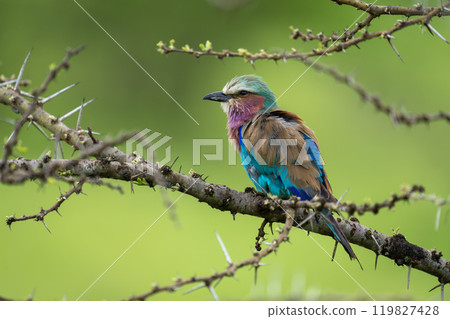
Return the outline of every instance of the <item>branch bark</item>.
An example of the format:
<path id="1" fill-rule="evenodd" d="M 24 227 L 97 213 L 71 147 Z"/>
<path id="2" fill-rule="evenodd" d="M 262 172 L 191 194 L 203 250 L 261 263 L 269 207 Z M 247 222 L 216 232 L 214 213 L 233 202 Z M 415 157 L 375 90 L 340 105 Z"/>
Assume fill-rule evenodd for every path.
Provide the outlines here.
<path id="1" fill-rule="evenodd" d="M 419 4 L 413 7 L 396 6 L 376 5 L 359 0 L 330 0 L 340 5 L 346 5 L 351 6 L 355 8 L 369 13 L 375 16 L 386 15 L 399 15 L 408 17 L 412 16 L 425 15 L 429 13 L 434 10 L 439 10 L 439 14 L 443 16 L 450 15 L 450 12 L 445 11 L 442 7 L 424 7 L 423 5 Z"/>
<path id="2" fill-rule="evenodd" d="M 294 210 L 294 227 L 299 225 L 313 213 L 305 207 L 305 203 L 294 197 L 288 200 L 272 199 L 249 190 L 242 192 L 231 189 L 227 186 L 207 183 L 198 176 L 194 177 L 175 172 L 168 166 L 159 167 L 152 163 L 144 161 L 136 163 L 101 160 L 51 160 L 45 163 L 39 160 L 32 160 L 18 159 L 7 164 L 14 166 L 10 176 L 20 176 L 34 170 L 51 171 L 56 168 L 60 171 L 83 177 L 91 177 L 115 179 L 124 181 L 137 180 L 137 177 L 145 179 L 151 187 L 157 185 L 174 189 L 180 192 L 185 193 L 218 210 L 231 212 L 233 215 L 238 213 L 261 218 L 271 222 L 283 223 L 285 219 L 285 211 Z M 404 236 L 400 234 L 389 236 L 360 224 L 356 218 L 349 220 L 337 218 L 338 223 L 344 234 L 350 242 L 370 250 L 378 254 L 394 260 L 397 265 L 406 265 L 425 272 L 438 278 L 440 283 L 450 283 L 450 261 L 442 257 L 442 253 L 431 251 L 408 242 Z M 302 228 L 308 231 L 332 237 L 332 232 L 320 217 L 318 222 L 306 223 Z M 310 208 L 315 208 L 320 212 L 320 208 L 315 205 Z M 13 177 L 6 180 L 13 180 Z"/>

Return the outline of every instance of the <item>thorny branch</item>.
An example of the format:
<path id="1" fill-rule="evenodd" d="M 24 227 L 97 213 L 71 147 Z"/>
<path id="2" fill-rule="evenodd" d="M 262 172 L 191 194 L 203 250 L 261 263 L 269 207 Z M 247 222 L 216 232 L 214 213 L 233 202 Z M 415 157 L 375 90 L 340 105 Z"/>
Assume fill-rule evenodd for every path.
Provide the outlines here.
<path id="1" fill-rule="evenodd" d="M 38 160 L 32 160 L 21 158 L 13 160 L 9 160 L 7 164 L 10 170 L 8 174 L 3 181 L 4 183 L 13 184 L 23 183 L 24 181 L 36 179 L 45 179 L 56 173 L 60 176 L 64 176 L 68 175 L 75 176 L 106 178 L 115 179 L 125 181 L 145 179 L 151 185 L 158 185 L 182 191 L 184 188 L 178 184 L 178 177 L 183 176 L 189 178 L 189 176 L 177 173 L 177 179 L 173 180 L 168 180 L 163 176 L 167 172 L 175 173 L 167 166 L 159 167 L 150 162 L 142 161 L 144 160 L 131 163 L 125 163 L 117 161 L 101 160 L 87 160 L 51 159 L 46 157 Z M 350 216 L 357 214 L 362 215 L 367 212 L 378 214 L 381 209 L 385 208 L 392 209 L 398 202 L 407 202 L 411 200 L 417 201 L 421 200 L 431 202 L 437 206 L 450 205 L 450 199 L 440 199 L 433 195 L 426 194 L 423 186 L 417 185 L 410 186 L 404 186 L 400 194 L 392 194 L 391 198 L 380 202 L 373 203 L 356 204 L 352 202 L 328 202 L 325 198 L 317 197 L 311 200 L 304 200 L 296 202 L 296 207 L 304 209 L 319 210 L 326 208 L 335 211 L 347 212 Z M 209 189 L 215 184 L 207 184 L 205 192 L 213 194 L 214 189 Z M 244 193 L 250 193 L 255 192 L 254 188 L 247 188 Z M 202 178 L 197 173 L 193 173 L 193 178 Z M 162 175 L 156 176 L 158 172 Z M 267 219 L 266 223 L 271 222 Z"/>
<path id="2" fill-rule="evenodd" d="M 159 167 L 150 162 L 142 161 L 134 163 L 104 160 L 52 160 L 45 164 L 38 160 L 17 159 L 8 162 L 14 166 L 14 170 L 5 181 L 13 181 L 15 177 L 40 168 L 45 172 L 47 164 L 58 168 L 60 172 L 69 171 L 76 176 L 91 176 L 129 181 L 135 176 L 139 176 L 151 186 L 158 185 L 176 190 L 192 196 L 218 210 L 249 215 L 265 219 L 269 222 L 283 222 L 284 210 L 295 209 L 295 225 L 300 224 L 312 214 L 309 209 L 320 211 L 323 207 L 338 209 L 335 203 L 326 203 L 321 199 L 309 202 L 300 201 L 295 196 L 288 200 L 272 199 L 250 191 L 240 192 L 221 185 L 206 183 L 199 175 L 189 176 L 173 171 L 167 166 Z M 382 234 L 360 224 L 356 219 L 346 220 L 339 218 L 337 220 L 344 234 L 350 242 L 368 249 L 392 259 L 399 265 L 410 265 L 415 268 L 436 276 L 442 282 L 446 283 L 450 282 L 450 262 L 442 257 L 436 258 L 431 251 L 417 246 L 407 242 L 403 235 L 399 234 L 392 236 Z M 378 210 L 382 207 L 390 207 L 401 199 L 402 201 L 412 194 L 403 196 L 395 196 L 389 201 L 371 206 L 363 206 L 359 208 L 343 203 L 342 208 L 352 207 L 356 210 Z M 333 235 L 321 218 L 318 223 L 305 224 L 303 228 L 309 231 L 333 237 Z M 412 188 L 416 191 L 422 189 L 417 186 Z"/>
<path id="3" fill-rule="evenodd" d="M 335 211 L 342 211 L 347 213 L 351 216 L 356 214 L 362 215 L 369 211 L 374 214 L 378 214 L 381 209 L 385 208 L 392 209 L 398 202 L 408 202 L 411 200 L 417 201 L 422 200 L 431 202 L 439 207 L 446 205 L 450 205 L 450 197 L 447 199 L 438 198 L 434 195 L 427 195 L 423 186 L 417 185 L 410 186 L 403 186 L 401 194 L 391 194 L 391 198 L 381 202 L 373 203 L 374 204 L 368 202 L 360 205 L 358 205 L 352 202 L 331 203 L 322 198 L 316 198 L 311 201 L 303 201 L 297 206 L 309 209 L 313 209 L 328 208 Z"/>
<path id="4" fill-rule="evenodd" d="M 45 92 L 47 88 L 51 81 L 55 79 L 57 75 L 62 69 L 66 69 L 66 71 L 69 67 L 69 60 L 80 52 L 85 48 L 84 45 L 72 50 L 67 50 L 67 54 L 66 55 L 60 64 L 52 68 L 50 72 L 48 74 L 46 78 L 39 88 L 38 88 L 33 91 L 33 95 L 37 97 L 38 97 Z"/>
<path id="5" fill-rule="evenodd" d="M 342 74 L 336 69 L 323 64 L 306 60 L 301 60 L 308 66 L 310 66 L 319 71 L 330 75 L 339 81 L 347 85 L 358 93 L 363 100 L 373 105 L 377 111 L 381 112 L 389 116 L 395 124 L 405 124 L 409 126 L 421 123 L 428 123 L 440 120 L 445 120 L 450 124 L 450 112 L 441 111 L 434 114 L 423 113 L 417 114 L 408 113 L 404 111 L 398 111 L 392 106 L 381 101 L 380 98 L 370 93 L 361 85 L 353 80 L 353 78 L 347 75 Z M 183 52 L 191 54 L 197 57 L 203 56 L 214 55 L 214 51 L 208 51 L 204 52 L 200 51 L 188 51 L 182 50 L 180 51 L 170 51 L 173 52 Z M 269 57 L 266 59 L 274 59 Z M 229 56 L 235 56 L 234 54 Z M 200 54 L 197 56 L 196 53 Z"/>
<path id="6" fill-rule="evenodd" d="M 450 112 L 441 111 L 434 114 L 423 113 L 419 114 L 411 114 L 404 111 L 398 111 L 393 107 L 383 102 L 376 96 L 369 93 L 366 89 L 356 82 L 349 76 L 343 74 L 331 67 L 309 60 L 310 57 L 328 55 L 334 52 L 344 51 L 352 46 L 358 47 L 359 43 L 376 38 L 386 39 L 397 55 L 401 57 L 393 43 L 393 34 L 403 28 L 417 24 L 424 24 L 432 34 L 435 34 L 447 43 L 449 42 L 431 26 L 430 22 L 433 17 L 448 16 L 450 12 L 448 8 L 450 1 L 441 7 L 426 7 L 417 6 L 413 8 L 394 6 L 373 6 L 362 1 L 340 1 L 334 0 L 335 2 L 353 6 L 361 10 L 367 11 L 369 15 L 352 29 L 347 29 L 340 35 L 333 33 L 330 37 L 320 33 L 314 35 L 310 29 L 306 34 L 292 27 L 291 37 L 295 39 L 300 38 L 304 41 L 318 40 L 324 48 L 314 49 L 310 52 L 299 52 L 294 49 L 288 53 L 268 53 L 263 49 L 258 53 L 252 53 L 245 49 L 240 48 L 235 52 L 228 50 L 214 51 L 209 40 L 205 45 L 201 44 L 201 50 L 194 50 L 187 45 L 181 48 L 175 47 L 173 39 L 168 45 L 162 42 L 157 43 L 158 51 L 163 54 L 176 53 L 182 53 L 191 55 L 197 58 L 204 56 L 215 56 L 220 59 L 232 57 L 237 57 L 253 63 L 257 60 L 272 60 L 276 62 L 280 60 L 296 59 L 317 70 L 328 74 L 347 85 L 358 93 L 364 101 L 372 104 L 376 110 L 389 116 L 395 124 L 405 124 L 409 126 L 420 123 L 428 123 L 439 120 L 445 120 L 450 124 Z M 393 28 L 372 32 L 367 31 L 371 22 L 375 18 L 387 14 L 393 14 L 409 16 L 421 15 L 411 20 L 399 20 Z M 363 32 L 361 36 L 355 37 L 359 32 Z"/>
<path id="7" fill-rule="evenodd" d="M 304 62 L 319 71 L 332 76 L 337 80 L 347 85 L 359 94 L 363 100 L 373 105 L 376 110 L 389 116 L 392 120 L 394 124 L 405 124 L 408 126 L 421 123 L 430 123 L 439 120 L 445 120 L 450 124 L 450 112 L 441 111 L 433 114 L 424 113 L 416 114 L 408 113 L 405 111 L 398 111 L 392 106 L 387 104 L 380 100 L 380 98 L 368 92 L 363 86 L 358 83 L 351 77 L 343 74 L 334 68 L 318 63 L 311 64 L 311 61 Z"/>
<path id="8" fill-rule="evenodd" d="M 156 182 L 157 176 L 150 176 L 159 169 L 165 171 L 168 167 L 159 168 L 148 162 L 139 162 L 123 164 L 120 162 L 110 162 L 87 160 L 53 160 L 48 157 L 38 160 L 29 160 L 22 158 L 8 161 L 7 164 L 10 170 L 9 175 L 2 181 L 5 183 L 15 184 L 34 179 L 45 179 L 51 176 L 56 172 L 61 176 L 72 175 L 88 177 L 107 178 L 117 179 L 125 181 L 133 180 L 134 181 L 144 178 L 152 185 L 159 185 L 172 188 L 178 183 L 168 182 L 161 178 Z M 423 186 L 417 185 L 410 186 L 404 186 L 400 194 L 392 194 L 391 198 L 380 202 L 372 203 L 356 204 L 352 202 L 329 202 L 324 198 L 315 198 L 309 201 L 300 201 L 296 203 L 296 207 L 313 210 L 319 210 L 326 208 L 335 211 L 345 212 L 352 216 L 356 214 L 362 215 L 367 212 L 378 214 L 381 209 L 385 208 L 392 209 L 398 202 L 407 202 L 411 200 L 417 201 L 421 200 L 431 202 L 439 207 L 450 205 L 450 199 L 441 199 L 433 195 L 426 194 Z M 16 221 L 29 219 L 31 218 L 19 219 L 9 218 L 8 225 Z M 214 184 L 208 184 L 205 189 L 205 193 L 214 192 L 209 187 Z M 245 192 L 253 192 L 255 189 L 249 188 Z M 270 221 L 266 220 L 263 224 L 267 224 Z M 264 236 L 259 231 L 260 237 Z M 197 177 L 196 172 L 193 177 Z M 92 183 L 99 183 L 95 181 Z"/>
<path id="9" fill-rule="evenodd" d="M 356 42 L 348 42 L 354 38 L 361 31 L 363 35 L 359 38 L 359 42 L 365 41 L 378 36 L 389 39 L 393 39 L 392 34 L 400 29 L 391 29 L 374 33 L 369 33 L 367 29 L 369 28 L 372 21 L 382 15 L 401 15 L 407 18 L 414 16 L 426 16 L 425 20 L 420 17 L 410 24 L 423 23 L 428 27 L 430 26 L 429 22 L 434 15 L 440 17 L 450 15 L 450 11 L 447 7 L 450 3 L 449 2 L 441 7 L 424 7 L 420 4 L 415 5 L 414 8 L 397 6 L 379 6 L 359 1 L 346 1 L 332 0 L 340 5 L 344 4 L 353 6 L 360 10 L 362 10 L 369 15 L 363 20 L 357 23 L 353 29 L 346 29 L 340 37 L 336 31 L 330 36 L 326 36 L 321 32 L 315 35 L 309 28 L 306 33 L 292 27 L 291 38 L 296 39 L 301 38 L 304 42 L 318 40 L 324 47 L 328 47 L 329 42 L 340 42 L 358 46 Z M 397 22 L 396 26 L 402 27 L 402 24 L 406 22 L 402 20 Z M 431 33 L 437 33 L 430 30 Z M 405 24 L 403 27 L 409 26 Z"/>
<path id="10" fill-rule="evenodd" d="M 361 10 L 375 16 L 386 15 L 401 15 L 407 17 L 413 16 L 424 15 L 428 14 L 435 10 L 440 10 L 439 13 L 440 16 L 445 16 L 450 15 L 450 12 L 446 11 L 441 7 L 425 7 L 420 4 L 415 5 L 413 8 L 401 6 L 392 6 L 376 5 L 362 1 L 358 0 L 330 0 L 340 5 L 347 5 L 352 6 L 359 10 Z"/>
<path id="11" fill-rule="evenodd" d="M 61 193 L 60 197 L 57 199 L 56 203 L 49 208 L 45 210 L 42 207 L 39 213 L 32 215 L 24 215 L 20 217 L 11 216 L 6 219 L 6 224 L 10 227 L 13 222 L 21 221 L 31 219 L 33 219 L 37 221 L 41 221 L 49 232 L 51 232 L 45 223 L 44 217 L 51 212 L 55 211 L 59 214 L 58 210 L 63 203 L 73 194 L 78 194 L 82 192 L 82 186 L 85 181 L 81 180 L 74 186 L 70 190 L 63 194 Z"/>
<path id="12" fill-rule="evenodd" d="M 325 48 L 314 49 L 308 52 L 299 52 L 293 48 L 289 53 L 284 52 L 278 53 L 268 53 L 262 48 L 259 53 L 252 53 L 245 49 L 241 48 L 236 52 L 228 50 L 214 51 L 210 42 L 201 46 L 201 51 L 194 50 L 187 45 L 182 48 L 175 47 L 173 39 L 168 45 L 162 41 L 158 43 L 158 51 L 163 54 L 175 53 L 183 53 L 192 55 L 198 58 L 206 55 L 211 56 L 215 56 L 220 59 L 232 57 L 238 57 L 243 58 L 253 64 L 257 60 L 271 60 L 275 61 L 293 59 L 304 61 L 308 58 L 315 56 L 329 55 L 334 52 L 344 51 L 353 46 L 358 46 L 359 43 L 375 38 L 393 39 L 392 34 L 409 26 L 417 24 L 429 24 L 432 18 L 448 15 L 448 11 L 444 10 L 445 6 L 450 5 L 448 1 L 444 7 L 440 7 L 432 8 L 421 16 L 410 20 L 400 20 L 391 28 L 374 32 L 364 31 L 360 37 L 354 37 L 357 33 L 365 28 L 370 26 L 370 22 L 379 15 L 370 14 L 365 20 L 356 24 L 356 27 L 352 30 L 347 30 L 339 36 L 336 34 L 327 37 L 322 34 L 315 36 L 309 32 L 305 35 L 297 29 L 293 29 L 291 36 L 293 39 L 299 38 L 311 40 L 316 39 L 325 44 Z M 332 42 L 332 46 L 328 46 L 328 42 Z"/>
<path id="13" fill-rule="evenodd" d="M 278 249 L 282 242 L 289 241 L 289 232 L 293 225 L 294 219 L 288 214 L 285 218 L 285 223 L 283 228 L 278 237 L 276 237 L 270 245 L 260 252 L 255 252 L 252 257 L 240 262 L 236 263 L 231 262 L 225 270 L 210 276 L 200 277 L 194 277 L 187 279 L 177 278 L 174 284 L 160 287 L 158 285 L 154 285 L 152 289 L 148 292 L 129 298 L 130 301 L 135 301 L 144 300 L 153 295 L 162 291 L 173 292 L 179 289 L 180 287 L 194 283 L 202 283 L 198 288 L 205 287 L 210 288 L 214 283 L 218 284 L 223 277 L 234 277 L 237 270 L 246 266 L 254 267 L 255 271 L 255 280 L 256 278 L 257 270 L 261 265 L 260 261 L 265 257 Z"/>

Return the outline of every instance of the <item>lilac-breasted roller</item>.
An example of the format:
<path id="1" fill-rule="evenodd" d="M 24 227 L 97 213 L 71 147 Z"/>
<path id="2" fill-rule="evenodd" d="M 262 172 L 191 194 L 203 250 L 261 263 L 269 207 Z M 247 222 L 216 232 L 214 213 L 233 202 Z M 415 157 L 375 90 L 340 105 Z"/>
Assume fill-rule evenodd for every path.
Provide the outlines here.
<path id="1" fill-rule="evenodd" d="M 226 84 L 222 91 L 206 95 L 203 99 L 221 102 L 222 107 L 228 118 L 227 126 L 229 138 L 233 141 L 240 154 L 242 163 L 249 177 L 260 192 L 269 193 L 282 198 L 296 196 L 303 200 L 310 200 L 316 196 L 324 197 L 331 201 L 335 201 L 330 184 L 324 169 L 324 165 L 314 133 L 296 114 L 280 109 L 276 102 L 275 96 L 268 86 L 260 77 L 253 75 L 244 75 L 234 78 Z M 329 209 L 323 209 L 321 215 L 330 229 L 352 259 L 356 256 Z"/>

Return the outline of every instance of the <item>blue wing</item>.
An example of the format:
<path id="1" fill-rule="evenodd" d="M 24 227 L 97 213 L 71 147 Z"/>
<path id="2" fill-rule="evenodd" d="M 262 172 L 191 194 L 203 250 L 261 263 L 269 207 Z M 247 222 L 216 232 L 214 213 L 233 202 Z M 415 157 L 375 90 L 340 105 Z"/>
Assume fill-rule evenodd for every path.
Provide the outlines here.
<path id="1" fill-rule="evenodd" d="M 276 110 L 262 116 L 239 129 L 239 140 L 241 160 L 248 175 L 259 191 L 273 194 L 283 198 L 294 195 L 306 200 L 313 198 L 316 194 L 321 194 L 326 178 L 322 159 L 313 132 L 303 124 L 298 117 L 284 111 Z M 284 139 L 295 141 L 295 145 L 289 144 L 283 161 L 282 156 L 279 151 L 279 147 L 273 145 L 272 141 L 279 141 Z M 280 116 L 288 114 L 289 118 L 295 121 L 288 122 Z M 255 151 L 253 147 L 261 141 L 266 141 Z M 244 140 L 250 143 L 250 146 L 245 145 Z M 299 158 L 303 156 L 303 160 L 299 163 Z"/>

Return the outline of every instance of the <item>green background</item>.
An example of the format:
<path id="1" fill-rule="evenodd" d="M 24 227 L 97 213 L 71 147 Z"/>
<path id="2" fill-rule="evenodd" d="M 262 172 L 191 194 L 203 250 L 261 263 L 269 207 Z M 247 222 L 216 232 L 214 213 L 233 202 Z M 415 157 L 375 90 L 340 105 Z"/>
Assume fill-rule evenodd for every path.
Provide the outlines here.
<path id="1" fill-rule="evenodd" d="M 157 41 L 175 39 L 179 47 L 187 43 L 194 47 L 210 39 L 215 49 L 238 49 L 278 51 L 294 47 L 300 51 L 307 51 L 318 45 L 289 39 L 289 26 L 330 34 L 350 26 L 361 15 L 359 11 L 327 1 L 252 1 L 234 8 L 224 8 L 217 4 L 226 1 L 79 1 L 86 9 L 201 125 L 196 124 L 72 1 L 0 1 L 2 27 L 0 31 L 0 74 L 17 74 L 28 51 L 34 49 L 24 75 L 33 82 L 29 91 L 40 84 L 52 64 L 61 62 L 66 48 L 86 44 L 86 50 L 72 60 L 70 70 L 62 72 L 49 88 L 48 94 L 75 82 L 81 82 L 77 87 L 45 105 L 45 109 L 59 117 L 80 104 L 83 98 L 96 100 L 83 111 L 82 127 L 90 125 L 106 138 L 147 128 L 171 137 L 172 153 L 185 174 L 192 168 L 209 176 L 209 182 L 227 185 L 239 191 L 252 184 L 240 165 L 227 165 L 227 147 L 223 161 L 202 161 L 200 166 L 192 166 L 192 140 L 203 138 L 223 139 L 226 147 L 225 115 L 217 104 L 200 100 L 205 94 L 221 89 L 232 76 L 253 73 L 262 76 L 277 95 L 285 91 L 307 68 L 300 62 L 257 61 L 255 68 L 239 59 L 196 58 L 178 54 L 163 56 L 154 49 Z M 368 199 L 374 202 L 386 199 L 403 184 L 423 184 L 428 192 L 446 198 L 450 192 L 449 167 L 449 124 L 443 121 L 411 127 L 395 126 L 387 116 L 377 112 L 348 87 L 311 69 L 278 101 L 280 106 L 301 116 L 316 133 L 336 197 L 349 190 L 346 199 L 361 203 Z M 138 186 L 132 195 L 128 183 L 118 182 L 126 190 L 124 195 L 104 187 L 84 186 L 85 195 L 74 196 L 60 208 L 61 217 L 53 213 L 46 218 L 51 234 L 39 223 L 28 221 L 14 224 L 11 232 L 5 224 L 0 228 L 0 296 L 22 299 L 33 293 L 36 300 L 74 300 L 128 248 L 166 209 L 159 192 Z M 150 290 L 153 283 L 170 284 L 178 274 L 182 277 L 201 276 L 225 269 L 226 262 L 214 232 L 219 232 L 234 262 L 250 257 L 261 219 L 240 215 L 233 221 L 231 214 L 216 211 L 190 197 L 170 192 L 169 196 L 176 201 L 177 224 L 166 214 L 83 296 L 81 300 L 119 300 Z M 375 39 L 331 56 L 324 56 L 320 61 L 354 76 L 357 81 L 389 103 L 412 112 L 434 112 L 448 109 L 450 94 L 448 79 L 450 46 L 417 25 L 396 33 L 395 44 L 405 62 L 401 62 L 385 40 Z M 293 230 L 291 234 L 291 244 L 282 245 L 277 254 L 263 260 L 269 265 L 260 269 L 257 285 L 253 284 L 253 270 L 239 270 L 235 279 L 227 278 L 215 289 L 222 300 L 275 299 L 370 299 L 303 231 Z M 376 272 L 374 268 L 375 254 L 353 245 L 364 267 L 364 272 L 339 249 L 336 260 L 376 299 L 440 300 L 440 291 L 427 292 L 438 283 L 435 277 L 412 270 L 410 290 L 406 289 L 408 268 L 396 266 L 392 260 L 380 257 Z M 377 217 L 370 213 L 358 217 L 361 223 L 388 235 L 396 228 L 411 242 L 430 249 L 437 248 L 448 258 L 450 245 L 448 207 L 444 207 L 438 233 L 434 230 L 436 206 L 427 202 L 400 203 L 393 211 L 383 210 Z M 58 186 L 65 192 L 69 185 L 29 182 L 18 186 L 0 185 L 1 213 L 5 216 L 37 213 L 41 206 L 48 209 L 59 194 Z M 22 156 L 34 158 L 54 146 L 33 129 L 21 131 L 20 140 L 29 149 Z M 177 292 L 157 294 L 150 300 L 212 300 L 211 294 L 205 288 L 183 296 L 184 288 Z M 432 25 L 450 39 L 450 19 L 433 19 Z M 372 22 L 373 30 L 391 27 L 398 17 L 383 17 Z M 313 234 L 313 238 L 330 254 L 334 244 L 331 238 Z M 12 125 L 0 122 L 0 136 L 6 138 L 12 130 Z M 6 107 L 0 107 L 0 118 L 18 118 Z M 378 1 L 382 4 L 414 5 L 414 1 Z M 72 128 L 76 122 L 75 116 L 66 121 Z M 424 1 L 425 5 L 438 5 L 440 1 Z M 65 148 L 66 157 L 72 150 Z"/>

